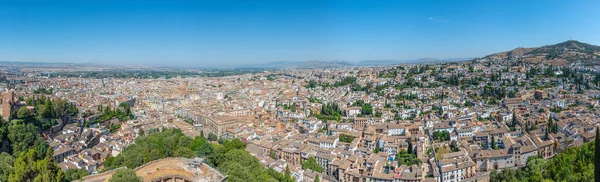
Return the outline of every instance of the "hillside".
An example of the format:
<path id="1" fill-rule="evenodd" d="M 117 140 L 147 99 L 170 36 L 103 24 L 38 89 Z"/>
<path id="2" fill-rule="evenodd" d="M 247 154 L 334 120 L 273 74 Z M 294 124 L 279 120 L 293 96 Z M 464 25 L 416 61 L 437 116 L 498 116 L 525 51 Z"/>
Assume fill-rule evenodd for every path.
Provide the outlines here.
<path id="1" fill-rule="evenodd" d="M 580 63 L 586 65 L 596 65 L 600 64 L 600 46 L 593 45 L 572 40 L 552 45 L 548 45 L 536 48 L 517 48 L 510 51 L 493 54 L 485 57 L 488 58 L 522 58 L 524 62 L 533 63 L 546 63 L 554 65 L 565 65 L 575 63 Z"/>

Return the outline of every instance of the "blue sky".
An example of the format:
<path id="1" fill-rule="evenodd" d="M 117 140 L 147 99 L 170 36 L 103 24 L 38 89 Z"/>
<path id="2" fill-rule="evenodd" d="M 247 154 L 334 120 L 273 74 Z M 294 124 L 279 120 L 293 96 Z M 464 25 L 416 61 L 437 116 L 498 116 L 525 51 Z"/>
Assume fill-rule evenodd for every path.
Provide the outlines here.
<path id="1" fill-rule="evenodd" d="M 518 47 L 533 47 L 561 42 L 570 39 L 600 45 L 600 1 L 587 0 L 571 1 L 538 0 L 532 1 L 400 1 L 396 0 L 360 1 L 293 0 L 185 1 L 122 1 L 99 0 L 95 1 L 60 1 L 52 3 L 45 1 L 0 1 L 0 60 L 7 61 L 74 62 L 90 62 L 108 64 L 136 64 L 140 65 L 212 67 L 235 66 L 280 61 L 324 61 L 341 60 L 353 62 L 364 60 L 401 60 L 427 57 L 436 58 L 477 57 Z"/>

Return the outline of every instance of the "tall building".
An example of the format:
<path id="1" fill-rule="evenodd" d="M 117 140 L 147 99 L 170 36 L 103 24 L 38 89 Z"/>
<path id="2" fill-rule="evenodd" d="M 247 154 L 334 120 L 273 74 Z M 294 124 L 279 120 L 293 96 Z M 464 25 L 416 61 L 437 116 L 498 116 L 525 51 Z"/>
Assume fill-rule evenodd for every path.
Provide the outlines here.
<path id="1" fill-rule="evenodd" d="M 0 114 L 4 120 L 8 121 L 12 110 L 14 106 L 16 101 L 14 91 L 12 90 L 10 90 L 2 94 L 2 110 L 0 113 Z"/>

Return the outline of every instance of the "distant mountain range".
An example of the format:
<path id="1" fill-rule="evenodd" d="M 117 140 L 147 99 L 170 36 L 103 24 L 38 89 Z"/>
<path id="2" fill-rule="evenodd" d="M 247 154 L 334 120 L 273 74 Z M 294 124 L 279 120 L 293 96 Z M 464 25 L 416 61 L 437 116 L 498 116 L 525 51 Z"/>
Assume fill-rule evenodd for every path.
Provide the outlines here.
<path id="1" fill-rule="evenodd" d="M 539 47 L 529 48 L 516 48 L 512 50 L 493 54 L 486 56 L 480 59 L 492 59 L 496 58 L 507 59 L 521 59 L 525 62 L 534 64 L 539 63 L 544 63 L 561 66 L 576 63 L 587 65 L 600 65 L 600 46 L 593 45 L 572 40 L 561 43 Z M 336 68 L 358 66 L 379 66 L 405 64 L 430 64 L 446 62 L 456 62 L 473 60 L 475 58 L 456 58 L 448 59 L 426 58 L 421 59 L 401 60 L 365 60 L 357 62 L 337 61 L 286 61 L 272 62 L 261 64 L 252 64 L 237 66 L 237 68 L 256 68 L 279 69 L 287 68 L 292 69 L 329 68 Z M 81 67 L 97 67 L 128 69 L 132 68 L 139 69 L 155 68 L 147 65 L 144 66 L 134 65 L 106 65 L 95 63 L 75 63 L 53 62 L 28 62 L 6 61 L 0 61 L 0 66 L 25 67 L 60 67 L 64 68 Z"/>
<path id="2" fill-rule="evenodd" d="M 63 67 L 82 66 L 80 67 L 89 66 L 107 66 L 99 64 L 95 63 L 74 63 L 54 62 L 27 62 L 7 61 L 0 61 L 0 66 L 22 67 L 39 67 L 48 68 L 59 67 Z"/>
<path id="3" fill-rule="evenodd" d="M 352 66 L 352 64 L 344 61 L 308 61 L 304 62 L 298 61 L 281 61 L 277 62 L 273 62 L 262 64 L 250 65 L 244 66 L 242 67 L 251 68 L 293 68 L 300 69 L 321 68 L 336 68 L 343 67 Z"/>
<path id="4" fill-rule="evenodd" d="M 512 59 L 519 58 L 528 63 L 545 63 L 562 66 L 574 63 L 580 63 L 586 65 L 600 65 L 600 46 L 593 45 L 573 40 L 569 40 L 561 43 L 534 48 L 517 48 L 509 51 L 492 54 L 483 58 L 495 58 Z"/>
<path id="5" fill-rule="evenodd" d="M 272 62 L 264 64 L 248 65 L 242 67 L 249 68 L 282 68 L 299 69 L 322 68 L 336 68 L 356 66 L 378 66 L 387 65 L 410 64 L 430 64 L 444 62 L 454 62 L 471 60 L 474 58 L 458 58 L 448 59 L 426 58 L 420 58 L 422 59 L 406 60 L 366 60 L 353 63 L 345 61 L 308 61 L 304 62 L 300 61 L 286 61 Z"/>
<path id="6" fill-rule="evenodd" d="M 454 58 L 448 59 L 428 58 L 419 58 L 421 59 L 405 60 L 367 60 L 361 61 L 355 64 L 357 66 L 372 66 L 387 65 L 408 64 L 429 64 L 447 62 L 457 62 L 471 60 L 474 58 Z"/>

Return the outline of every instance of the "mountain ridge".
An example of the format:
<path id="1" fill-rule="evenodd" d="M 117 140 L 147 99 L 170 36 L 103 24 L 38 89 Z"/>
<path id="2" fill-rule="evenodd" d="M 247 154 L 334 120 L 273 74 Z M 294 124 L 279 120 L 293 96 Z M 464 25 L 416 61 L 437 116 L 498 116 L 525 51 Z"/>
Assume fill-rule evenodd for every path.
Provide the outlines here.
<path id="1" fill-rule="evenodd" d="M 600 64 L 600 46 L 589 44 L 574 40 L 569 40 L 567 41 L 551 45 L 545 45 L 540 47 L 526 48 L 519 47 L 511 50 L 492 54 L 484 57 L 485 58 L 521 59 L 525 62 L 530 63 L 544 63 L 552 65 L 562 66 L 570 64 L 576 64 L 578 63 L 586 65 L 596 65 Z"/>

